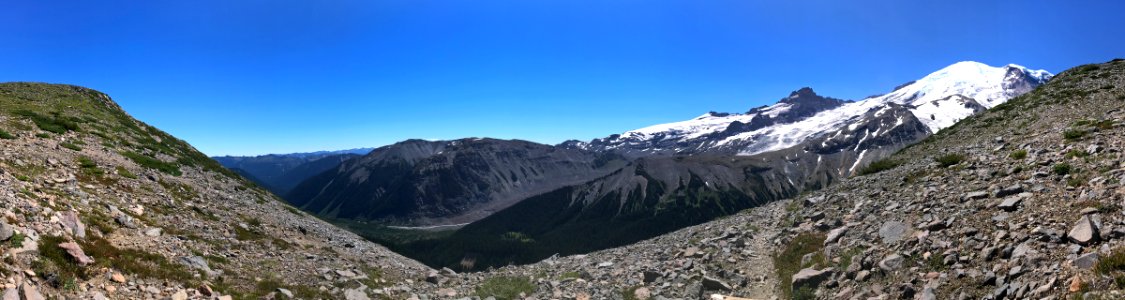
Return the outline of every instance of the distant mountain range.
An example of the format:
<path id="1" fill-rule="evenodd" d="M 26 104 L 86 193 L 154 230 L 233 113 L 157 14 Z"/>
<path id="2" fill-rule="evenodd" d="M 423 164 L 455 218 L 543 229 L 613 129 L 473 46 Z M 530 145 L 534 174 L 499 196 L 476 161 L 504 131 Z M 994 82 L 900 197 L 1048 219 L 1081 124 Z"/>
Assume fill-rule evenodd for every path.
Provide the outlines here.
<path id="1" fill-rule="evenodd" d="M 772 105 L 753 108 L 744 113 L 708 113 L 690 120 L 651 126 L 587 142 L 569 141 L 556 145 L 489 139 L 468 139 L 432 142 L 412 140 L 378 148 L 361 157 L 343 157 L 339 166 L 316 168 L 323 171 L 294 186 L 284 197 L 294 205 L 332 220 L 403 226 L 467 225 L 446 238 L 393 245 L 431 265 L 450 266 L 467 257 L 473 257 L 481 267 L 534 261 L 555 253 L 578 253 L 632 242 L 825 186 L 961 120 L 1027 92 L 1047 82 L 1053 74 L 1016 65 L 993 67 L 974 62 L 960 62 L 898 87 L 886 94 L 850 101 L 817 95 L 811 88 L 800 88 Z"/>
<path id="2" fill-rule="evenodd" d="M 266 188 L 277 195 L 285 195 L 295 186 L 306 179 L 336 166 L 348 159 L 361 156 L 370 152 L 375 148 L 358 148 L 344 150 L 281 154 L 272 154 L 256 156 L 223 156 L 211 157 L 225 167 L 232 170 Z"/>

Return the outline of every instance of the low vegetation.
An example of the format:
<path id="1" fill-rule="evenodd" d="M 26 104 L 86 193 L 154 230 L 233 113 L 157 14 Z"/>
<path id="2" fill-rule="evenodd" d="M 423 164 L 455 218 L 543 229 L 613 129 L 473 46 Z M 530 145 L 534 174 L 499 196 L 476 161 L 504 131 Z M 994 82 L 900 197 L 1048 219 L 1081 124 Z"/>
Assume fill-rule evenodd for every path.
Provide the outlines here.
<path id="1" fill-rule="evenodd" d="M 773 257 L 774 266 L 776 270 L 780 283 L 780 288 L 783 294 L 783 298 L 790 299 L 810 299 L 792 292 L 791 280 L 792 276 L 804 268 L 816 266 L 822 266 L 826 264 L 822 250 L 826 236 L 821 233 L 810 233 L 806 232 L 798 235 L 785 245 L 784 248 Z M 802 261 L 805 256 L 813 253 L 818 253 L 807 263 L 802 265 Z"/>
<path id="2" fill-rule="evenodd" d="M 1112 253 L 1100 259 L 1095 267 L 1096 272 L 1102 275 L 1112 277 L 1117 288 L 1125 288 L 1125 247 L 1120 247 L 1112 251 Z"/>
<path id="3" fill-rule="evenodd" d="M 127 169 L 123 167 L 117 165 L 116 169 L 116 173 L 120 176 L 126 178 L 133 179 L 137 179 L 138 177 Z"/>
<path id="4" fill-rule="evenodd" d="M 1087 135 L 1087 131 L 1080 129 L 1069 129 L 1063 132 L 1063 137 L 1068 141 L 1075 141 L 1079 140 L 1083 138 Z"/>
<path id="5" fill-rule="evenodd" d="M 959 164 L 965 160 L 964 155 L 952 153 L 950 154 L 946 154 L 935 158 L 935 161 L 943 168 L 944 168 Z"/>
<path id="6" fill-rule="evenodd" d="M 39 242 L 38 251 L 40 258 L 33 265 L 33 269 L 47 281 L 57 288 L 68 289 L 79 279 L 85 280 L 97 275 L 102 268 L 110 268 L 145 278 L 191 282 L 195 276 L 184 266 L 170 261 L 158 254 L 132 249 L 117 248 L 104 239 L 98 238 L 77 242 L 87 255 L 95 258 L 95 263 L 83 267 L 59 245 L 68 241 L 61 237 L 49 236 L 43 236 Z"/>
<path id="7" fill-rule="evenodd" d="M 1056 164 L 1052 167 L 1052 171 L 1057 175 L 1063 176 L 1072 173 L 1073 169 L 1073 168 L 1070 164 L 1066 163 L 1058 163 L 1060 164 Z"/>
<path id="8" fill-rule="evenodd" d="M 1028 153 L 1027 151 L 1023 149 L 1012 151 L 1009 155 L 1010 158 L 1018 160 L 1021 160 L 1026 158 Z"/>
<path id="9" fill-rule="evenodd" d="M 872 174 L 895 168 L 901 163 L 895 160 L 887 159 L 883 159 L 871 163 L 864 167 L 859 170 L 858 175 L 865 175 Z"/>
<path id="10" fill-rule="evenodd" d="M 60 143 L 59 146 L 61 147 L 75 151 L 81 151 L 82 149 L 81 147 L 75 144 L 71 143 L 63 142 L 65 143 Z"/>
<path id="11" fill-rule="evenodd" d="M 499 300 L 505 300 L 520 299 L 522 294 L 529 295 L 535 291 L 535 286 L 528 278 L 507 276 L 491 277 L 483 282 L 476 288 L 476 295 L 483 298 L 488 297 L 494 297 Z"/>
<path id="12" fill-rule="evenodd" d="M 50 115 L 45 115 L 29 110 L 17 110 L 14 114 L 29 118 L 39 129 L 57 134 L 64 134 L 70 131 L 77 131 L 79 128 L 78 123 L 83 121 L 75 117 L 70 117 L 64 116 L 58 111 L 51 112 Z"/>
<path id="13" fill-rule="evenodd" d="M 130 151 L 122 151 L 120 154 L 128 158 L 143 167 L 156 170 L 170 175 L 177 176 L 183 175 L 178 164 L 174 163 L 165 162 L 149 156 Z"/>

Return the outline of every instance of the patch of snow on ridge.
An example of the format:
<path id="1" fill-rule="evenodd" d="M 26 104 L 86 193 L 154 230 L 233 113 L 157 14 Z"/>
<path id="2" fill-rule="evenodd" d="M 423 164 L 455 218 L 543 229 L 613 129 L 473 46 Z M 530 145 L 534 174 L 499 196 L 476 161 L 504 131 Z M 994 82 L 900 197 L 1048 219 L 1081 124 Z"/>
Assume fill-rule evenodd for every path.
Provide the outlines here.
<path id="1" fill-rule="evenodd" d="M 754 141 L 739 155 L 749 155 L 778 150 L 794 146 L 811 138 L 838 128 L 872 109 L 892 103 L 912 106 L 911 112 L 933 133 L 953 125 L 957 121 L 977 112 L 965 104 L 969 101 L 974 101 L 985 108 L 991 108 L 1017 95 L 1003 88 L 1009 68 L 1015 68 L 1037 79 L 1045 80 L 1054 75 L 1044 70 L 1029 70 L 1019 65 L 1010 65 L 1003 67 L 993 67 L 977 62 L 959 62 L 931 74 L 885 95 L 868 98 L 857 102 L 844 104 L 836 108 L 821 112 L 814 116 L 797 122 L 773 126 L 732 136 L 718 143 L 723 144 L 746 141 Z"/>

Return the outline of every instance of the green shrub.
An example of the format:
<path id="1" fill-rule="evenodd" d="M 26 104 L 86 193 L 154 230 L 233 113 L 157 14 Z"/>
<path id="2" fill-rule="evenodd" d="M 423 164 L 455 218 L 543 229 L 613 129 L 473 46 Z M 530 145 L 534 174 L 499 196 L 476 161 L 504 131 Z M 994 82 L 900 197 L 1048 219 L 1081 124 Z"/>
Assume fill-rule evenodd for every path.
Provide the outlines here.
<path id="1" fill-rule="evenodd" d="M 2 130 L 0 130 L 0 139 L 15 139 L 16 137 L 10 133 L 6 131 Z"/>
<path id="2" fill-rule="evenodd" d="M 863 168 L 859 169 L 858 175 L 865 175 L 872 174 L 895 168 L 901 163 L 890 159 L 883 159 L 871 163 Z"/>
<path id="3" fill-rule="evenodd" d="M 1076 157 L 1081 158 L 1088 157 L 1089 153 L 1084 150 L 1077 149 L 1073 149 L 1069 151 L 1063 156 L 1066 158 L 1074 158 Z"/>
<path id="4" fill-rule="evenodd" d="M 1113 128 L 1115 124 L 1113 120 L 1103 120 L 1097 122 L 1093 124 L 1094 127 L 1100 130 L 1108 130 Z"/>
<path id="5" fill-rule="evenodd" d="M 513 232 L 509 231 L 502 235 L 501 239 L 507 241 L 513 241 L 523 243 L 533 243 L 534 239 L 527 235 L 520 232 Z"/>
<path id="6" fill-rule="evenodd" d="M 1073 170 L 1072 171 L 1072 166 L 1066 163 L 1060 163 L 1055 165 L 1054 165 L 1052 169 L 1054 173 L 1061 176 L 1064 175 L 1070 174 Z"/>
<path id="7" fill-rule="evenodd" d="M 823 249 L 825 234 L 813 232 L 807 232 L 799 234 L 786 244 L 782 250 L 773 257 L 774 266 L 781 284 L 781 288 L 784 298 L 791 299 L 797 299 L 798 293 L 793 293 L 792 289 L 791 280 L 792 276 L 807 266 L 802 265 L 802 258 L 807 254 L 819 252 Z M 821 253 L 819 262 L 814 259 L 813 265 L 824 263 L 823 253 Z"/>
<path id="8" fill-rule="evenodd" d="M 61 116 L 58 112 L 54 112 L 50 117 L 26 110 L 16 111 L 15 114 L 29 118 L 36 124 L 36 126 L 42 130 L 58 134 L 64 134 L 70 131 L 76 131 L 79 129 L 78 124 L 75 119 Z"/>
<path id="9" fill-rule="evenodd" d="M 40 259 L 33 262 L 32 269 L 38 274 L 45 276 L 52 274 L 57 277 L 56 283 L 59 283 L 76 280 L 78 278 L 88 279 L 90 277 L 85 273 L 85 268 L 79 265 L 77 261 L 58 245 L 67 242 L 65 238 L 47 235 L 42 235 L 38 243 L 38 252 Z"/>
<path id="10" fill-rule="evenodd" d="M 1071 177 L 1067 179 L 1067 185 L 1071 187 L 1077 187 L 1081 186 L 1086 183 L 1087 179 L 1085 176 L 1080 176 L 1072 175 Z"/>
<path id="11" fill-rule="evenodd" d="M 522 277 L 499 276 L 487 279 L 476 288 L 476 295 L 480 297 L 494 297 L 499 300 L 506 300 L 519 299 L 521 293 L 528 295 L 536 291 L 536 287 L 528 278 Z"/>
<path id="12" fill-rule="evenodd" d="M 154 169 L 167 174 L 175 176 L 179 176 L 183 173 L 179 170 L 179 165 L 175 163 L 171 163 L 162 161 L 149 156 L 130 151 L 124 151 L 119 153 L 127 157 L 139 165 L 150 169 Z"/>
<path id="13" fill-rule="evenodd" d="M 135 179 L 139 178 L 136 175 L 125 168 L 121 166 L 117 166 L 116 168 L 117 174 L 123 177 L 131 179 Z"/>
<path id="14" fill-rule="evenodd" d="M 1103 256 L 1097 263 L 1094 270 L 1100 275 L 1112 277 L 1117 288 L 1125 288 L 1125 248 L 1120 247 L 1115 249 L 1108 255 Z"/>
<path id="15" fill-rule="evenodd" d="M 939 163 L 940 166 L 944 168 L 947 167 L 959 164 L 965 160 L 964 156 L 960 154 L 954 154 L 952 153 L 950 154 L 943 155 L 935 158 L 935 161 Z"/>
<path id="16" fill-rule="evenodd" d="M 48 133 L 37 133 L 39 134 L 34 135 L 39 138 L 49 138 L 52 136 Z"/>
<path id="17" fill-rule="evenodd" d="M 115 269 L 141 277 L 184 282 L 190 282 L 194 277 L 193 273 L 184 265 L 170 261 L 161 255 L 141 250 L 115 247 L 109 241 L 99 238 L 95 238 L 80 243 L 84 251 L 89 255 L 97 259 L 95 266 Z M 95 273 L 97 272 L 96 268 L 91 268 Z"/>
<path id="18" fill-rule="evenodd" d="M 1023 149 L 1019 149 L 1021 150 L 1016 150 L 1010 153 L 1009 156 L 1010 158 L 1020 160 L 1025 159 L 1027 156 L 1027 151 Z"/>
<path id="19" fill-rule="evenodd" d="M 22 248 L 23 246 L 23 242 L 25 241 L 26 237 L 26 236 L 20 233 L 15 233 L 10 237 L 9 241 L 9 245 L 13 248 Z"/>
<path id="20" fill-rule="evenodd" d="M 100 169 L 94 161 L 87 157 L 79 157 L 78 160 L 79 165 L 81 174 L 80 179 L 97 179 L 101 177 L 104 173 L 104 171 Z"/>
<path id="21" fill-rule="evenodd" d="M 1069 129 L 1063 132 L 1063 137 L 1068 141 L 1074 141 L 1079 140 L 1086 136 L 1087 132 L 1085 130 L 1077 129 Z"/>

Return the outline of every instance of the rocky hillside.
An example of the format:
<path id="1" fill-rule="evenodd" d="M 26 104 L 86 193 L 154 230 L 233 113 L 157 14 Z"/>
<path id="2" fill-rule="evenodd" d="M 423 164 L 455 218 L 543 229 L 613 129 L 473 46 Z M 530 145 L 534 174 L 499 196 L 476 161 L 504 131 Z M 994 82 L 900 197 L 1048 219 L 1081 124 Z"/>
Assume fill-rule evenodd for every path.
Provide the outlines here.
<path id="1" fill-rule="evenodd" d="M 800 298 L 843 299 L 877 297 L 936 299 L 990 299 L 1061 298 L 1084 294 L 1086 299 L 1117 299 L 1123 297 L 1120 283 L 1125 276 L 1125 219 L 1122 214 L 1123 189 L 1120 184 L 1125 174 L 1120 152 L 1125 143 L 1125 61 L 1117 60 L 1108 63 L 1082 66 L 1064 72 L 1043 87 L 960 123 L 869 168 L 874 174 L 853 178 L 823 191 L 793 200 L 783 224 L 789 224 L 775 240 L 785 249 L 780 259 L 784 286 L 794 285 L 793 294 Z"/>
<path id="2" fill-rule="evenodd" d="M 281 298 L 288 295 L 305 299 L 335 299 L 377 288 L 384 293 L 401 292 L 394 286 L 405 278 L 422 278 L 428 268 L 287 206 L 263 190 L 233 174 L 182 141 L 128 116 L 105 94 L 81 87 L 33 83 L 4 83 L 0 85 L 0 209 L 0 251 L 5 256 L 0 265 L 3 299 L 169 299 L 256 299 L 265 296 Z"/>

